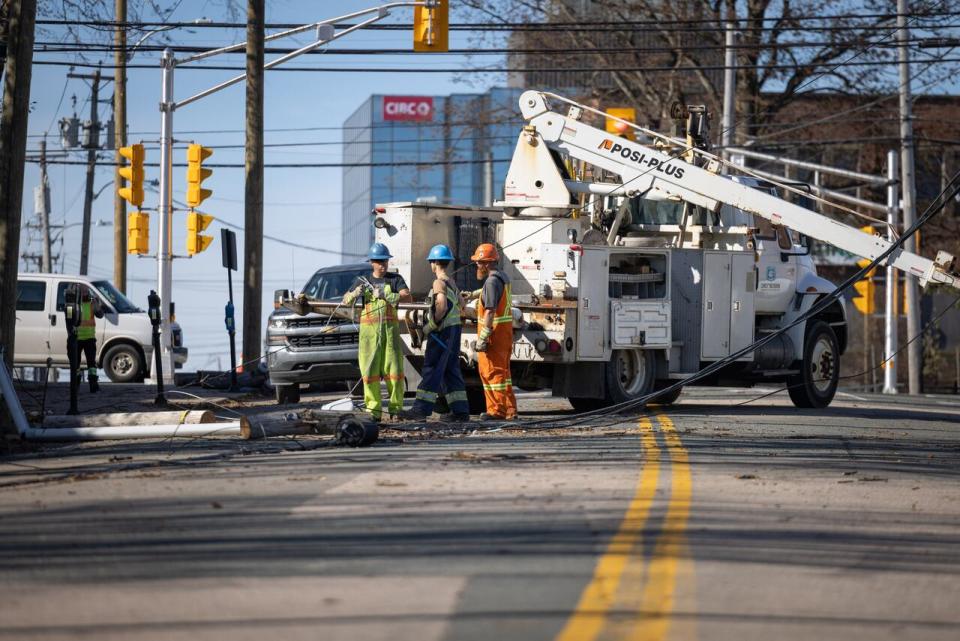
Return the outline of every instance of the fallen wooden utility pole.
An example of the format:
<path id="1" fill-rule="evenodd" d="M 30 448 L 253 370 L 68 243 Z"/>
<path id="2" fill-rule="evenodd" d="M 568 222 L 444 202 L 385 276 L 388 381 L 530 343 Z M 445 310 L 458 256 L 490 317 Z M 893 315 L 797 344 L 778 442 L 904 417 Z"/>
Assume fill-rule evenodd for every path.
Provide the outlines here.
<path id="1" fill-rule="evenodd" d="M 54 415 L 45 417 L 42 424 L 44 428 L 61 428 L 107 426 L 120 426 L 118 427 L 170 424 L 174 425 L 181 424 L 210 424 L 216 422 L 216 418 L 211 410 L 193 410 L 191 411 L 177 411 L 155 412 L 98 414 L 82 415 Z"/>
<path id="2" fill-rule="evenodd" d="M 318 411 L 308 410 L 292 418 L 288 412 L 277 412 L 251 418 L 240 434 L 244 439 L 253 440 L 275 436 L 309 435 L 314 434 L 334 436 L 340 444 L 356 447 L 370 445 L 379 438 L 379 429 L 375 423 L 357 414 L 328 411 Z"/>

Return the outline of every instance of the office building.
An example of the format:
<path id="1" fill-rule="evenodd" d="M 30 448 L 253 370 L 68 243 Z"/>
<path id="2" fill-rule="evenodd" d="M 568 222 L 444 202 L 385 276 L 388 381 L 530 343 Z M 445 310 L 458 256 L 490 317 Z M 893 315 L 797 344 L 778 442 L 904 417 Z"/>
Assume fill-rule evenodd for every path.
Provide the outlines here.
<path id="1" fill-rule="evenodd" d="M 503 182 L 522 123 L 518 107 L 519 89 L 493 88 L 484 93 L 443 96 L 401 96 L 371 95 L 343 124 L 342 257 L 345 262 L 363 257 L 373 240 L 372 210 L 377 203 L 416 201 L 468 205 L 488 205 L 502 196 Z"/>

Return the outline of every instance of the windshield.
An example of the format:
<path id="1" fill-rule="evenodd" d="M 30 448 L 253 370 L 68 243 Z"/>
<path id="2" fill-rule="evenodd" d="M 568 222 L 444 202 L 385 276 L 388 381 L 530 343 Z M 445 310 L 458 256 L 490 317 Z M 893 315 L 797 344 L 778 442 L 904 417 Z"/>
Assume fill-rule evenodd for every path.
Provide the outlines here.
<path id="1" fill-rule="evenodd" d="M 349 289 L 359 275 L 367 275 L 371 272 L 369 268 L 331 272 L 318 272 L 313 276 L 304 288 L 303 293 L 309 297 L 321 300 L 340 300 Z"/>
<path id="2" fill-rule="evenodd" d="M 120 292 L 108 281 L 94 281 L 93 285 L 108 301 L 118 313 L 135 313 L 144 311 L 135 305 Z"/>

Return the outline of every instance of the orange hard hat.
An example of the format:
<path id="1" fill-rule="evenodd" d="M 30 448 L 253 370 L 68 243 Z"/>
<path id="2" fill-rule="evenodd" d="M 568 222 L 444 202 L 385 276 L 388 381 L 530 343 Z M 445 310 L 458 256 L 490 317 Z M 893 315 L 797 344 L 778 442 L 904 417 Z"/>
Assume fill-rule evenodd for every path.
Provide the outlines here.
<path id="1" fill-rule="evenodd" d="M 471 261 L 478 262 L 495 262 L 499 260 L 499 256 L 495 246 L 490 243 L 483 243 L 478 246 L 471 257 Z"/>

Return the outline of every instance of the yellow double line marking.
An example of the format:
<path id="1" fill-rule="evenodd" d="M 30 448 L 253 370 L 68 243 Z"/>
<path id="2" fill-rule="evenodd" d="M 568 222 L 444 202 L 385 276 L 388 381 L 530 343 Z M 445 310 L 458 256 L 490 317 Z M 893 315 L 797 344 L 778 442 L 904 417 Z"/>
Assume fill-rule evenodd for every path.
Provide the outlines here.
<path id="1" fill-rule="evenodd" d="M 649 562 L 644 562 L 642 536 L 655 496 L 661 468 L 661 454 L 650 418 L 643 417 L 639 423 L 643 460 L 634 495 L 623 520 L 597 564 L 592 579 L 582 593 L 576 608 L 556 641 L 593 641 L 599 637 L 650 641 L 665 639 L 669 630 L 674 603 L 679 566 L 685 555 L 685 529 L 689 514 L 692 489 L 688 457 L 671 420 L 662 414 L 656 416 L 670 460 L 671 490 L 665 518 Z M 611 620 L 611 610 L 618 605 L 618 620 Z M 621 621 L 622 609 L 629 610 L 631 615 Z M 641 589 L 636 584 L 645 580 Z"/>

